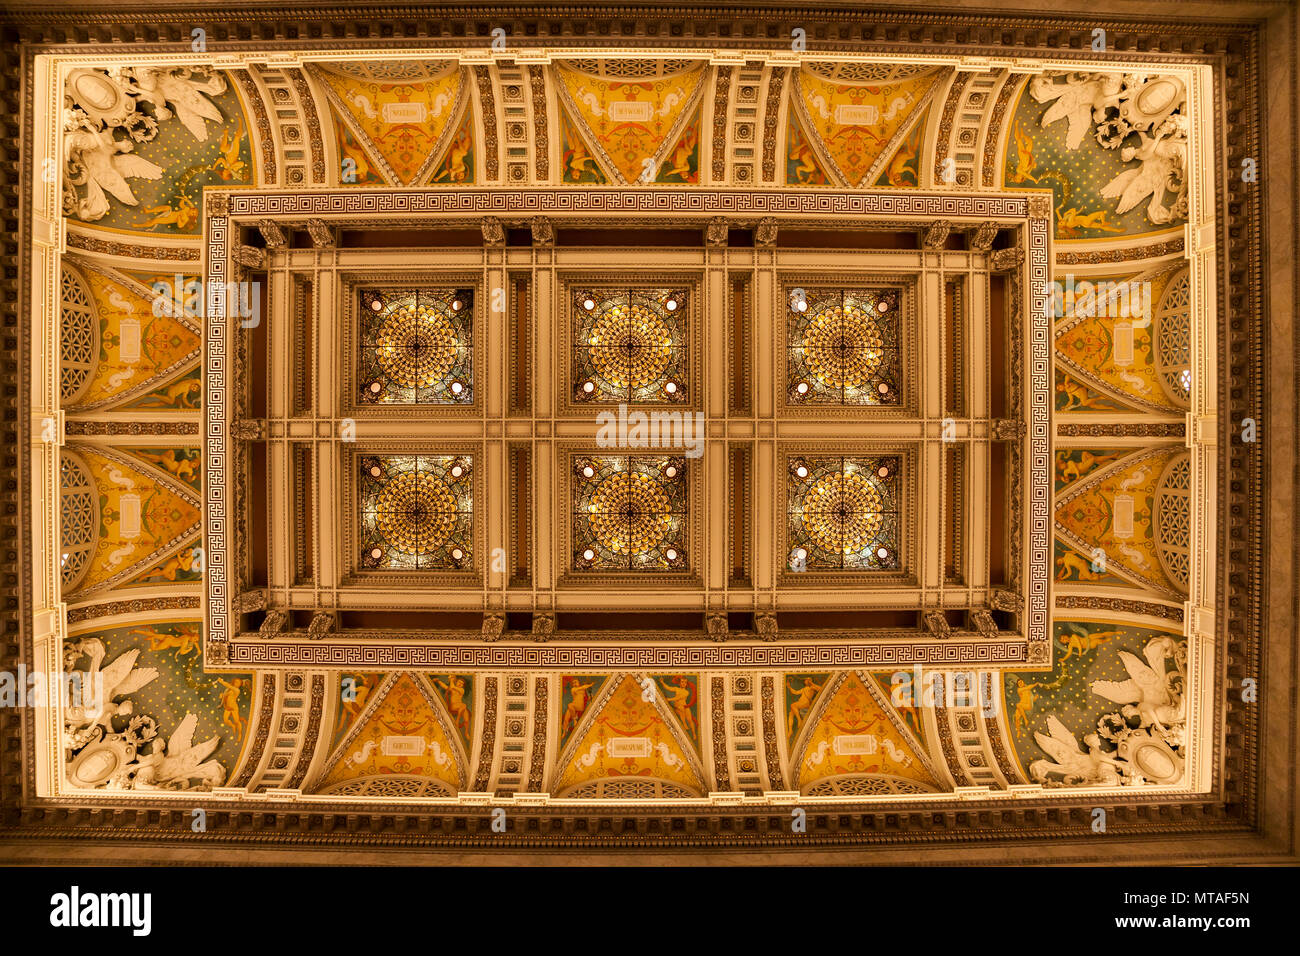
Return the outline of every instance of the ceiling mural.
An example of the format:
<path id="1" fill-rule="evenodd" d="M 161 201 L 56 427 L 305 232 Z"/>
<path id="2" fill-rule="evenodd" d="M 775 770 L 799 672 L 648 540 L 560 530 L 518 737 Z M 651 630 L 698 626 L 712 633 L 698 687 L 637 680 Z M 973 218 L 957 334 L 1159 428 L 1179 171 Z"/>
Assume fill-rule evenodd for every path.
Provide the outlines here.
<path id="1" fill-rule="evenodd" d="M 1295 856 L 1293 724 L 1295 641 L 1291 323 L 1295 63 L 1274 55 L 1296 19 L 1286 3 L 1236 17 L 1222 0 L 1161 10 L 894 10 L 841 3 L 623 9 L 506 4 L 440 17 L 381 3 L 257 10 L 125 3 L 81 18 L 22 0 L 0 15 L 10 47 L 10 211 L 2 300 L 12 306 L 3 419 L 13 425 L 0 536 L 10 543 L 0 647 L 0 842 L 12 860 L 83 863 L 422 862 L 588 862 L 607 852 L 636 860 L 878 863 L 1287 861 Z M 46 705 L 11 706 L 16 673 L 65 681 Z"/>
<path id="2" fill-rule="evenodd" d="M 905 793 L 939 789 L 922 747 L 882 697 L 881 692 L 869 678 L 866 682 L 857 672 L 844 672 L 833 677 L 817 705 L 812 711 L 791 752 L 795 757 L 793 775 L 800 789 L 806 791 L 825 778 L 840 776 L 901 779 Z"/>
<path id="3" fill-rule="evenodd" d="M 206 673 L 201 660 L 201 621 L 175 620 L 112 628 L 75 635 L 64 643 L 66 668 L 80 675 L 86 689 L 96 688 L 93 703 L 88 692 L 85 706 L 68 708 L 66 726 L 70 741 L 66 768 L 69 781 L 78 787 L 123 790 L 183 790 L 224 785 L 231 776 L 249 736 L 249 718 L 254 692 L 254 675 L 247 673 Z"/>
<path id="4" fill-rule="evenodd" d="M 201 546 L 194 544 L 182 546 L 173 553 L 145 571 L 120 586 L 126 588 L 186 583 L 198 583 L 203 580 L 204 560 L 204 552 Z"/>
<path id="5" fill-rule="evenodd" d="M 69 76 L 66 91 L 67 185 L 64 196 L 64 213 L 103 229 L 171 236 L 200 234 L 199 206 L 204 186 L 252 184 L 254 174 L 248 124 L 240 98 L 225 72 L 176 68 L 129 67 L 115 70 L 76 70 Z"/>
<path id="6" fill-rule="evenodd" d="M 345 186 L 386 185 L 393 184 L 385 176 L 379 166 L 371 160 L 366 150 L 337 113 L 331 109 L 334 136 L 340 160 L 339 185 Z"/>
<path id="7" fill-rule="evenodd" d="M 112 622 L 68 639 L 66 668 L 107 672 L 116 698 L 102 715 L 74 714 L 67 780 L 104 789 L 299 791 L 334 800 L 660 802 L 735 800 L 885 801 L 979 787 L 1183 786 L 1196 757 L 1186 711 L 1194 481 L 1187 416 L 1204 388 L 1191 347 L 1197 287 L 1182 233 L 1189 216 L 1187 91 L 1181 78 L 920 63 L 578 55 L 573 51 L 531 64 L 467 57 L 250 63 L 245 72 L 113 67 L 69 76 L 64 213 L 75 234 L 130 232 L 130 237 L 79 239 L 61 261 L 62 595 L 77 620 Z M 1027 234 L 999 213 L 899 222 L 878 210 L 808 227 L 780 203 L 877 195 L 908 201 L 933 191 L 944 201 L 1027 193 L 1048 204 L 1056 263 L 1042 253 L 1053 339 L 1040 367 L 1051 406 L 1049 605 L 1050 655 L 971 665 L 998 696 L 999 714 L 927 698 L 930 677 L 1027 629 L 1021 570 L 989 540 L 967 542 L 980 525 L 1023 539 L 1026 407 L 1017 386 L 1028 330 Z M 277 213 L 240 224 L 229 280 L 268 277 L 270 311 L 300 325 L 260 328 L 215 365 L 205 317 L 204 189 L 261 183 L 304 195 L 391 186 L 466 202 L 438 249 L 389 245 L 383 230 L 418 229 L 389 207 L 326 219 Z M 221 556 L 240 653 L 339 653 L 323 663 L 251 666 L 206 650 L 199 599 L 212 584 L 203 506 L 218 478 L 260 497 L 264 511 L 216 515 L 239 530 L 244 553 Z M 631 219 L 583 203 L 645 189 L 663 197 L 777 195 L 761 213 L 686 217 L 670 204 Z M 229 417 L 229 447 L 262 449 L 225 473 L 210 464 L 213 395 L 265 396 Z M 877 634 L 922 648 L 915 657 L 840 658 L 812 645 Z M 698 458 L 679 440 L 699 408 L 718 420 Z M 513 190 L 538 208 L 481 213 L 471 197 Z M 582 214 L 562 222 L 542 197 L 564 189 Z M 585 656 L 598 642 L 663 659 Z M 844 227 L 852 237 L 818 247 L 817 231 Z M 473 645 L 461 659 L 422 656 L 445 646 Z M 712 667 L 733 641 L 749 655 Z M 409 657 L 385 657 L 393 632 Z"/>
<path id="8" fill-rule="evenodd" d="M 1190 393 L 1189 344 L 1186 339 L 1186 323 L 1188 268 L 1179 261 L 1171 266 L 1158 266 L 1137 274 L 1091 276 L 1085 279 L 1071 275 L 1058 282 L 1065 317 L 1056 325 L 1055 342 L 1057 355 L 1063 374 L 1119 407 L 1160 410 L 1177 415 L 1186 409 Z M 1058 395 L 1058 405 L 1074 397 L 1067 391 Z M 1101 410 L 1095 405 L 1086 405 L 1078 410 Z"/>
<path id="9" fill-rule="evenodd" d="M 586 712 L 558 764 L 558 776 L 551 789 L 558 794 L 581 788 L 582 784 L 613 777 L 636 777 L 668 782 L 697 795 L 707 790 L 695 748 L 698 737 L 677 721 L 680 714 L 689 721 L 694 714 L 678 692 L 690 692 L 692 680 L 661 679 L 627 674 L 612 678 Z"/>
<path id="10" fill-rule="evenodd" d="M 1088 475 L 1065 486 L 1057 496 L 1055 516 L 1058 535 L 1086 558 L 1091 570 L 1112 573 L 1152 590 L 1176 596 L 1182 589 L 1168 577 L 1160 558 L 1162 548 L 1161 493 L 1170 474 L 1169 466 L 1186 455 L 1179 449 L 1143 449 L 1096 468 Z"/>
<path id="11" fill-rule="evenodd" d="M 1186 91 L 1181 81 L 1171 77 L 1075 73 L 1049 73 L 1029 79 L 1012 114 L 1013 149 L 1007 152 L 1004 181 L 1007 188 L 1051 188 L 1056 214 L 1056 235 L 1059 240 L 1095 239 L 1155 232 L 1179 226 L 1185 219 L 1187 202 L 1185 176 L 1188 122 L 1184 112 Z"/>
<path id="12" fill-rule="evenodd" d="M 201 491 L 202 450 L 198 447 L 178 447 L 170 448 L 122 446 L 122 449 L 189 485 L 196 492 Z"/>
<path id="13" fill-rule="evenodd" d="M 567 113 L 561 112 L 559 117 L 560 131 L 562 182 L 576 184 L 581 183 L 604 184 L 610 181 L 583 138 L 579 133 L 574 122 L 569 119 Z"/>
<path id="14" fill-rule="evenodd" d="M 435 163 L 450 151 L 445 163 L 446 176 L 466 176 L 466 159 L 473 147 L 466 102 L 469 93 L 464 70 L 453 64 L 392 63 L 379 68 L 350 62 L 323 65 L 315 72 L 342 127 L 346 129 L 368 162 L 341 177 L 347 183 L 364 181 L 362 174 L 377 166 L 388 182 L 397 185 L 413 185 L 427 181 Z M 473 182 L 470 178 L 450 178 L 450 182 Z M 358 159 L 353 150 L 343 155 Z"/>
<path id="15" fill-rule="evenodd" d="M 792 112 L 788 123 L 786 141 L 785 181 L 786 185 L 807 186 L 830 185 L 831 181 L 794 112 Z"/>
<path id="16" fill-rule="evenodd" d="M 795 737 L 803 730 L 819 694 L 824 690 L 831 675 L 827 673 L 815 673 L 811 674 L 786 674 L 783 682 L 784 696 L 786 741 L 789 746 L 793 746 Z"/>
<path id="17" fill-rule="evenodd" d="M 98 535 L 96 548 L 78 584 L 79 589 L 86 590 L 121 582 L 144 562 L 150 563 L 157 552 L 174 548 L 178 542 L 197 536 L 201 519 L 198 500 L 185 484 L 168 479 L 152 469 L 133 467 L 129 458 L 111 451 L 81 447 L 77 454 L 91 478 L 97 494 Z"/>
<path id="18" fill-rule="evenodd" d="M 1174 784 L 1182 777 L 1185 760 L 1187 645 L 1180 634 L 1156 629 L 1128 626 L 1113 621 L 1059 620 L 1055 623 L 1056 657 L 1052 672 L 1006 673 L 1004 691 L 1015 754 L 1031 780 L 1044 786 Z"/>
<path id="19" fill-rule="evenodd" d="M 463 743 L 459 742 L 458 717 L 447 712 L 428 675 L 400 673 L 388 676 L 369 696 L 365 707 L 334 753 L 315 789 L 319 791 L 331 791 L 350 782 L 383 775 L 422 778 L 439 783 L 451 794 L 464 789 L 466 770 Z"/>
<path id="20" fill-rule="evenodd" d="M 796 72 L 792 94 L 792 111 L 798 114 L 804 142 L 817 156 L 822 167 L 832 172 L 838 185 L 861 187 L 867 185 L 874 172 L 878 172 L 885 157 L 896 149 L 915 117 L 920 113 L 946 75 L 945 71 L 937 70 L 887 82 L 830 80 L 808 67 Z"/>
<path id="21" fill-rule="evenodd" d="M 911 123 L 911 128 L 884 166 L 874 185 L 882 187 L 886 186 L 895 188 L 918 187 L 920 179 L 921 152 L 930 112 L 930 107 L 922 109 Z"/>
<path id="22" fill-rule="evenodd" d="M 77 323 L 87 308 L 96 327 L 98 354 L 82 374 L 84 381 L 77 395 L 77 407 L 85 410 L 100 409 L 132 399 L 150 400 L 157 385 L 199 361 L 200 335 L 194 318 L 171 307 L 172 299 L 156 300 L 153 288 L 123 273 L 83 260 L 66 263 L 68 280 L 64 288 L 63 317 L 67 324 Z M 178 407 L 166 404 L 168 392 L 164 390 L 151 407 Z M 197 389 L 192 404 L 183 407 L 197 408 Z M 188 393 L 183 387 L 176 392 L 177 397 Z"/>
<path id="23" fill-rule="evenodd" d="M 351 729 L 362 715 L 367 712 L 367 705 L 370 695 L 384 683 L 386 675 L 382 673 L 363 673 L 343 672 L 339 676 L 334 700 L 339 701 L 331 737 L 331 748 L 337 745 L 345 734 Z"/>
<path id="24" fill-rule="evenodd" d="M 559 723 L 558 747 L 563 750 L 575 731 L 579 727 L 588 708 L 599 694 L 604 683 L 608 679 L 607 675 L 567 675 L 560 678 Z"/>
<path id="25" fill-rule="evenodd" d="M 586 148 L 611 181 L 625 183 L 673 182 L 688 183 L 697 182 L 698 162 L 699 116 L 696 107 L 705 91 L 709 71 L 701 64 L 687 65 L 673 72 L 637 69 L 626 61 L 619 61 L 626 75 L 602 76 L 563 66 L 555 67 L 556 89 L 567 119 L 585 139 Z"/>

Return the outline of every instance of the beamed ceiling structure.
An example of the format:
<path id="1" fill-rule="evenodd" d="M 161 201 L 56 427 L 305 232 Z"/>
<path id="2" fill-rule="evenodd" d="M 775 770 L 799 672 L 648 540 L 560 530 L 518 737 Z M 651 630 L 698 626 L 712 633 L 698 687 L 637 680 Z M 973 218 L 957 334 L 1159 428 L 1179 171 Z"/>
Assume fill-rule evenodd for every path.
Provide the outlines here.
<path id="1" fill-rule="evenodd" d="M 254 841 L 276 859 L 311 859 L 302 837 L 376 861 L 425 850 L 671 849 L 707 846 L 895 860 L 1279 859 L 1291 855 L 1294 784 L 1293 343 L 1293 114 L 1278 108 L 1264 137 L 1265 76 L 1295 85 L 1293 12 L 1278 4 L 1149 24 L 1129 4 L 1103 4 L 1085 20 L 980 6 L 957 18 L 916 5 L 583 9 L 268 11 L 228 9 L 15 13 L 5 26 L 9 209 L 5 242 L 6 428 L 6 668 L 45 677 L 50 694 L 3 710 L 3 842 L 10 857 L 148 860 L 161 840 L 173 854 L 242 853 Z M 191 808 L 206 808 L 208 831 L 192 832 Z"/>

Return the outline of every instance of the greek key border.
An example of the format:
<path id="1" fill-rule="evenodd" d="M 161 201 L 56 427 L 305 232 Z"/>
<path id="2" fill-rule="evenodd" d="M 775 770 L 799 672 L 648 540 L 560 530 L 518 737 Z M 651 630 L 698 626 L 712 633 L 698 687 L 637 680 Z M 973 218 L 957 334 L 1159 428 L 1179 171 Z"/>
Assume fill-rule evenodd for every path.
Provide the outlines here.
<path id="1" fill-rule="evenodd" d="M 923 664 L 939 666 L 979 665 L 985 667 L 1024 665 L 1028 652 L 1024 642 L 983 639 L 965 641 L 959 639 L 940 642 L 831 643 L 827 641 L 782 641 L 767 643 L 728 642 L 704 645 L 665 642 L 628 645 L 493 644 L 411 645 L 342 644 L 295 640 L 237 641 L 228 645 L 230 666 L 340 668 L 369 667 L 430 670 L 507 668 L 550 669 L 599 668 L 630 670 L 649 668 L 844 668 Z"/>
<path id="2" fill-rule="evenodd" d="M 890 216 L 1028 219 L 1029 196 L 964 191 L 960 193 L 910 190 L 897 192 L 832 190 L 802 191 L 792 189 L 740 190 L 733 188 L 656 188 L 539 186 L 513 189 L 482 187 L 447 189 L 410 189 L 390 188 L 301 191 L 277 189 L 243 190 L 228 193 L 230 217 L 305 216 L 341 216 L 365 214 L 437 215 L 545 215 L 587 212 L 689 214 L 731 213 L 742 215 L 886 215 Z"/>

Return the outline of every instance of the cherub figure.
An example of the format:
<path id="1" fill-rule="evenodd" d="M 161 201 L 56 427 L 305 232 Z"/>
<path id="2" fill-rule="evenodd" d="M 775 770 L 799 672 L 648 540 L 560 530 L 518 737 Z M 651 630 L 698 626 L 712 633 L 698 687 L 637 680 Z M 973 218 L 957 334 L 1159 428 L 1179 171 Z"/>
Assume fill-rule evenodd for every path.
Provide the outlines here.
<path id="1" fill-rule="evenodd" d="M 810 708 L 817 694 L 825 684 L 815 684 L 810 677 L 805 677 L 802 688 L 793 686 L 787 681 L 787 687 L 791 693 L 797 695 L 795 700 L 791 701 L 788 713 L 788 721 L 791 733 L 797 732 L 801 722 Z"/>
<path id="2" fill-rule="evenodd" d="M 1041 688 L 1050 686 L 1042 682 L 1027 684 L 1023 679 L 1017 678 L 1015 692 L 1018 696 L 1013 715 L 1013 727 L 1016 739 L 1020 739 L 1023 735 L 1024 730 L 1028 728 L 1036 698 L 1034 691 Z"/>
<path id="3" fill-rule="evenodd" d="M 595 681 L 581 683 L 575 679 L 569 686 L 570 701 L 562 718 L 562 737 L 572 731 L 585 711 L 588 701 L 588 691 L 595 685 Z"/>
<path id="4" fill-rule="evenodd" d="M 694 702 L 694 685 L 690 683 L 683 677 L 679 675 L 664 690 L 669 696 L 667 702 L 672 708 L 682 724 L 692 736 L 698 736 L 698 728 L 694 714 L 690 708 Z"/>
<path id="5" fill-rule="evenodd" d="M 448 675 L 448 681 L 444 682 L 434 679 L 434 684 L 446 693 L 448 710 L 455 721 L 457 727 L 467 738 L 470 731 L 470 712 L 465 702 L 466 684 L 464 679 L 455 675 Z"/>
<path id="6" fill-rule="evenodd" d="M 177 628 L 178 634 L 164 633 L 152 628 L 134 628 L 129 635 L 144 637 L 148 641 L 151 651 L 158 651 L 175 647 L 177 657 L 197 652 L 199 641 L 199 625 L 195 623 L 191 625 L 183 625 Z M 175 555 L 171 561 L 178 562 L 180 557 Z M 188 549 L 185 554 L 193 554 Z"/>
<path id="7" fill-rule="evenodd" d="M 136 227 L 147 228 L 163 225 L 173 225 L 179 230 L 184 231 L 197 222 L 198 218 L 198 210 L 193 201 L 182 192 L 175 207 L 170 204 L 157 205 L 145 208 L 146 215 L 152 215 L 152 219 L 136 223 Z"/>
<path id="8" fill-rule="evenodd" d="M 237 739 L 243 736 L 244 721 L 239 711 L 239 698 L 243 688 L 251 684 L 251 680 L 244 678 L 234 678 L 231 682 L 218 677 L 215 681 L 225 689 L 221 693 L 220 701 L 222 709 L 222 724 L 230 728 Z"/>

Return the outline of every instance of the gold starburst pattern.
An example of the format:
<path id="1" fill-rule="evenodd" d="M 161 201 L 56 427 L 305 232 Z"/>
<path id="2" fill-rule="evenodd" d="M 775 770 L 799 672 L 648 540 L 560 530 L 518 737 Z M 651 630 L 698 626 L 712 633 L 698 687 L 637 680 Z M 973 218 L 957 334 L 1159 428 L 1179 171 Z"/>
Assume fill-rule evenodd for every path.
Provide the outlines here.
<path id="1" fill-rule="evenodd" d="M 811 370 L 820 382 L 834 388 L 859 388 L 868 382 L 879 369 L 884 353 L 881 331 L 875 315 L 855 303 L 847 303 L 822 310 L 809 322 L 803 337 L 803 343 Z"/>
<path id="2" fill-rule="evenodd" d="M 574 460 L 573 549 L 575 570 L 610 569 L 672 570 L 685 568 L 686 494 L 685 460 L 677 457 L 646 457 L 594 456 Z"/>
<path id="3" fill-rule="evenodd" d="M 615 554 L 627 555 L 644 553 L 658 546 L 671 531 L 668 495 L 652 476 L 640 473 L 619 472 L 606 476 L 598 485 L 590 498 L 591 529 L 602 545 Z"/>
<path id="4" fill-rule="evenodd" d="M 472 545 L 472 460 L 469 456 L 367 455 L 359 459 L 361 564 L 364 569 L 453 570 L 470 566 Z"/>
<path id="5" fill-rule="evenodd" d="M 455 527 L 457 516 L 455 498 L 445 484 L 434 475 L 422 472 L 412 472 L 399 475 L 387 484 L 379 494 L 375 509 L 377 526 L 392 546 L 408 554 L 417 555 L 430 553 L 443 544 Z"/>
<path id="6" fill-rule="evenodd" d="M 575 400 L 582 402 L 676 403 L 686 399 L 686 294 L 670 290 L 580 290 L 573 297 L 573 385 Z"/>
<path id="7" fill-rule="evenodd" d="M 393 382 L 407 388 L 417 389 L 432 386 L 450 370 L 456 359 L 456 334 L 447 318 L 428 304 L 407 302 L 387 313 L 377 332 L 376 361 Z"/>
<path id="8" fill-rule="evenodd" d="M 893 570 L 899 568 L 899 533 L 897 487 L 901 462 L 897 456 L 872 457 L 798 457 L 789 462 L 788 532 L 790 541 L 789 567 L 793 570 L 818 569 L 855 570 Z"/>
<path id="9" fill-rule="evenodd" d="M 669 328 L 652 312 L 642 304 L 634 302 L 628 305 L 615 305 L 604 312 L 594 324 L 588 342 L 588 350 L 592 363 L 610 385 L 616 388 L 641 388 L 657 380 L 671 362 L 672 339 Z"/>
<path id="10" fill-rule="evenodd" d="M 465 405 L 473 402 L 472 335 L 474 295 L 472 289 L 361 289 L 359 295 L 359 357 L 357 384 L 359 399 L 366 404 L 433 405 Z"/>
<path id="11" fill-rule="evenodd" d="M 807 290 L 795 288 L 788 290 L 788 377 L 789 399 L 792 404 L 895 405 L 901 402 L 899 325 L 898 318 L 900 295 L 899 290 Z"/>
<path id="12" fill-rule="evenodd" d="M 805 530 L 825 551 L 832 552 L 838 550 L 846 554 L 857 552 L 874 540 L 883 523 L 881 495 L 874 485 L 857 473 L 834 473 L 818 478 L 804 498 L 802 519 Z"/>

